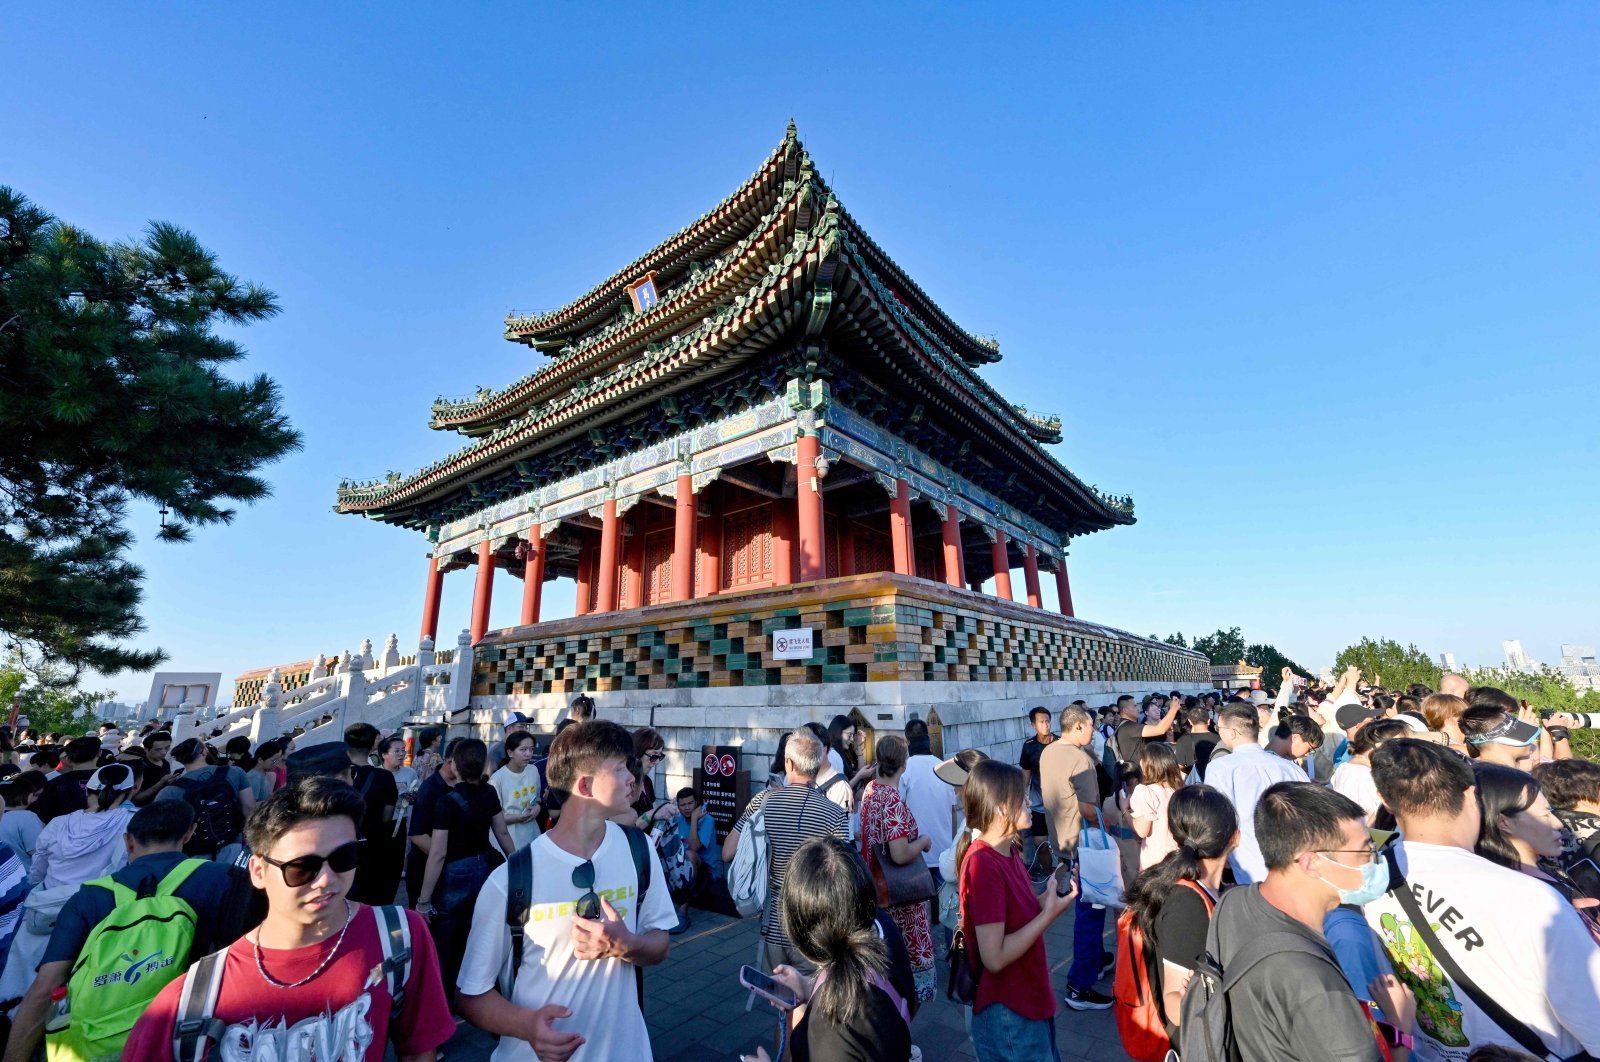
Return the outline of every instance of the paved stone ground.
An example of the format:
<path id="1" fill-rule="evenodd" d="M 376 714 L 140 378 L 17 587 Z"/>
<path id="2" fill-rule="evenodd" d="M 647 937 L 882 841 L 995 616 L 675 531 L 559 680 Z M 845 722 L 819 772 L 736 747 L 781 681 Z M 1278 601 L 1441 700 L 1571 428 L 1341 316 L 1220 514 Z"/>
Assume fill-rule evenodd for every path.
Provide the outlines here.
<path id="1" fill-rule="evenodd" d="M 738 985 L 738 967 L 752 960 L 756 949 L 758 919 L 735 920 L 696 910 L 690 930 L 675 939 L 667 962 L 646 972 L 646 1017 L 657 1062 L 736 1062 L 742 1051 L 753 1051 L 757 1045 L 775 1046 L 776 1011 L 760 1000 L 748 1012 L 745 1007 L 749 993 Z M 1076 1012 L 1060 1004 L 1056 1024 L 1063 1062 L 1126 1062 L 1110 1011 Z M 964 1029 L 961 1009 L 946 1001 L 941 992 L 919 1011 L 912 1028 L 926 1062 L 948 1062 L 975 1058 Z M 1068 914 L 1045 935 L 1057 1000 L 1064 990 L 1064 975 L 1071 956 L 1072 919 Z M 489 1036 L 464 1025 L 444 1050 L 450 1062 L 486 1059 L 495 1044 Z M 581 1049 L 574 1062 L 622 1062 L 586 1057 Z M 1108 918 L 1108 951 L 1116 919 Z M 1109 980 L 1099 987 L 1109 993 Z"/>

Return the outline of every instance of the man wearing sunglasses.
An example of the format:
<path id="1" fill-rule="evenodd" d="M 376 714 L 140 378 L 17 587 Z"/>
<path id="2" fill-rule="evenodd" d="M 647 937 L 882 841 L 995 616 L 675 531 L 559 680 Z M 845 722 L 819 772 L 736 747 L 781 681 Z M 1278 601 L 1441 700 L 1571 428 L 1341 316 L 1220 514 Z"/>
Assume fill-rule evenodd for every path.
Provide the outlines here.
<path id="1" fill-rule="evenodd" d="M 210 956 L 163 990 L 135 1026 L 122 1057 L 131 1059 L 292 1058 L 316 1044 L 317 1056 L 349 1061 L 382 1062 L 390 1039 L 401 1062 L 431 1062 L 454 1030 L 439 975 L 438 960 L 424 919 L 412 912 L 357 904 L 348 899 L 362 851 L 357 831 L 367 808 L 359 794 L 344 782 L 313 776 L 279 790 L 260 805 L 246 827 L 251 882 L 267 894 L 267 920 L 212 961 Z M 409 936 L 409 950 L 395 947 L 395 934 L 386 931 L 390 919 Z"/>
<path id="2" fill-rule="evenodd" d="M 526 848 L 532 868 L 521 963 L 504 995 L 500 986 L 514 946 L 506 922 L 509 864 L 493 870 L 480 894 L 458 982 L 458 1007 L 470 1023 L 502 1038 L 492 1057 L 497 1062 L 562 1062 L 584 1045 L 583 1058 L 650 1061 L 652 1052 L 636 989 L 636 969 L 663 961 L 677 917 L 653 845 L 644 845 L 648 879 L 637 864 L 627 829 L 607 820 L 628 810 L 632 778 L 628 762 L 633 753 L 633 738 L 613 722 L 595 721 L 568 726 L 554 739 L 548 763 L 549 786 L 564 793 L 559 820 Z"/>

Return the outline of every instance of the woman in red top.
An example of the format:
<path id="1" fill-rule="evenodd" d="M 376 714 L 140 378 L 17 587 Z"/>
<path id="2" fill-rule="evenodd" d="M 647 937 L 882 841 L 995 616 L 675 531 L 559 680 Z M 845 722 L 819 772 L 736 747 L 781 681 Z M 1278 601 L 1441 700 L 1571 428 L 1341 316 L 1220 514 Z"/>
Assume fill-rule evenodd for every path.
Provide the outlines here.
<path id="1" fill-rule="evenodd" d="M 1053 878 L 1042 897 L 1035 894 L 1017 843 L 1018 834 L 1032 825 L 1024 775 L 1019 768 L 993 758 L 975 763 L 961 792 L 968 827 L 958 839 L 956 856 L 962 923 L 982 968 L 975 997 L 970 1032 L 978 1062 L 1059 1062 L 1053 1021 L 1056 1009 L 1042 936 L 1046 929 L 1071 907 L 1077 892 L 1075 885 L 1065 896 L 1057 895 Z"/>
<path id="2" fill-rule="evenodd" d="M 933 944 L 928 904 L 921 901 L 889 907 L 883 903 L 886 894 L 876 850 L 879 845 L 886 845 L 889 858 L 898 866 L 921 860 L 931 845 L 931 836 L 919 836 L 918 825 L 897 786 L 908 762 L 908 747 L 904 738 L 891 734 L 879 740 L 876 747 L 876 779 L 868 784 L 860 805 L 861 825 L 861 852 L 878 888 L 879 900 L 901 931 L 912 969 L 918 1004 L 931 1001 L 936 985 Z"/>

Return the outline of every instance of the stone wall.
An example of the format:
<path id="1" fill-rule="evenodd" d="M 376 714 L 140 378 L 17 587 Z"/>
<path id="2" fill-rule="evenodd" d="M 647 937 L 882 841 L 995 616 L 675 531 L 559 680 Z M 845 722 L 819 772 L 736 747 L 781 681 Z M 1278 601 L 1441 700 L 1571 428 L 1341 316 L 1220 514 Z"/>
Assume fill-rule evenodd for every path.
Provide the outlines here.
<path id="1" fill-rule="evenodd" d="M 689 782 L 702 744 L 737 744 L 755 785 L 765 778 L 780 734 L 813 719 L 825 724 L 836 714 L 851 715 L 870 735 L 900 731 L 913 714 L 928 722 L 944 755 L 972 746 L 1013 762 L 1030 730 L 1025 713 L 1037 705 L 1056 711 L 1080 697 L 1096 708 L 1120 694 L 1210 690 L 1207 660 L 1199 654 L 1086 621 L 917 578 L 875 573 L 508 629 L 490 635 L 476 647 L 469 730 L 491 740 L 513 710 L 531 716 L 540 732 L 552 731 L 576 692 L 594 695 L 602 717 L 632 728 L 651 725 L 663 733 L 668 752 L 659 794 Z M 768 644 L 772 631 L 804 627 L 815 630 L 816 654 L 808 661 L 771 660 Z"/>

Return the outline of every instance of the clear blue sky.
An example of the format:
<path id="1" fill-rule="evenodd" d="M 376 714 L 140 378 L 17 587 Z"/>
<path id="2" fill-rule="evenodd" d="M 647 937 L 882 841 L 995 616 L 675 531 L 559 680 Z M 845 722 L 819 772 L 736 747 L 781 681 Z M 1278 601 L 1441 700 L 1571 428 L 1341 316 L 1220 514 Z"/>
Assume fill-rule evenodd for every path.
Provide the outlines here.
<path id="1" fill-rule="evenodd" d="M 1000 337 L 1006 359 L 986 373 L 1009 397 L 1065 418 L 1061 458 L 1088 481 L 1135 498 L 1139 523 L 1076 542 L 1071 569 L 1080 614 L 1141 633 L 1236 626 L 1313 667 L 1362 634 L 1387 635 L 1476 663 L 1497 662 L 1502 637 L 1552 661 L 1560 641 L 1600 642 L 1600 414 L 1596 351 L 1600 320 L 1600 8 L 1581 3 L 1356 5 L 1070 4 L 994 8 L 856 4 L 756 5 L 321 5 L 12 5 L 0 96 L 0 179 L 102 237 L 133 235 L 151 218 L 187 225 L 234 271 L 279 293 L 283 315 L 246 332 L 250 366 L 279 380 L 306 449 L 269 470 L 276 496 L 183 547 L 150 543 L 154 514 L 136 511 L 150 633 L 178 669 L 238 671 L 340 649 L 394 630 L 412 650 L 423 592 L 420 536 L 330 512 L 338 479 L 417 469 L 459 442 L 425 427 L 431 400 L 521 376 L 540 356 L 499 338 L 505 313 L 563 304 L 719 201 L 774 148 L 789 117 L 847 207 L 959 323 Z M 443 628 L 466 625 L 471 575 L 448 578 Z M 493 623 L 515 622 L 519 582 L 502 576 Z M 108 684 L 142 700 L 147 678 L 121 675 Z M 568 583 L 548 596 L 553 616 L 571 609 Z"/>

